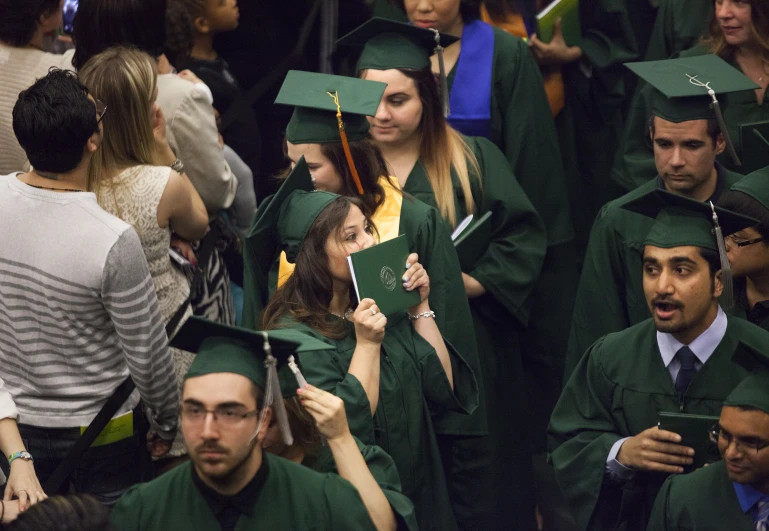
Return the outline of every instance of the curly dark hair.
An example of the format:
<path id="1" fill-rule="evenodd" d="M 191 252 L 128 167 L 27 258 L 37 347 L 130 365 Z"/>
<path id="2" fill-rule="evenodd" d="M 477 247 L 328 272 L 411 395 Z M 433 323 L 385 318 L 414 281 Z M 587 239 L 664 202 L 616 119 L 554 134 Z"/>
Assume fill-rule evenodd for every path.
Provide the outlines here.
<path id="1" fill-rule="evenodd" d="M 69 495 L 67 496 L 53 496 L 31 507 L 19 515 L 15 521 L 3 527 L 9 531 L 108 531 L 112 529 L 109 519 L 109 512 L 105 506 L 90 495 Z"/>
<path id="2" fill-rule="evenodd" d="M 165 52 L 170 63 L 180 71 L 189 57 L 193 46 L 196 35 L 194 23 L 197 18 L 204 15 L 206 6 L 204 0 L 167 0 L 166 17 L 166 35 Z"/>
<path id="3" fill-rule="evenodd" d="M 13 129 L 19 143 L 24 150 L 31 164 L 36 170 L 58 174 L 70 172 L 82 161 L 84 145 L 97 129 L 96 106 L 87 96 L 89 91 L 78 79 L 74 72 L 52 68 L 46 76 L 38 80 L 29 88 L 21 92 L 12 112 L 13 120 Z"/>
<path id="4" fill-rule="evenodd" d="M 61 0 L 0 0 L 0 38 L 4 42 L 10 45 L 19 47 L 28 45 L 36 32 L 41 17 L 51 15 L 59 9 Z"/>

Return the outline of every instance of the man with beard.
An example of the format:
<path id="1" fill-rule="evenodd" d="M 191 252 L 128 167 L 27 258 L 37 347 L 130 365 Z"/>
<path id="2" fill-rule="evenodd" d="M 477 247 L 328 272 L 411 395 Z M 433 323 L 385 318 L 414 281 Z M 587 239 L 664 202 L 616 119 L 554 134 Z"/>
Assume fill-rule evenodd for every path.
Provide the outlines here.
<path id="1" fill-rule="evenodd" d="M 653 317 L 623 331 L 609 334 L 598 340 L 582 358 L 566 385 L 552 416 L 548 432 L 550 456 L 560 488 L 580 529 L 614 529 L 624 521 L 627 531 L 644 530 L 658 489 L 669 474 L 682 474 L 685 466 L 693 464 L 694 450 L 681 444 L 681 435 L 658 428 L 659 412 L 718 416 L 724 398 L 750 373 L 733 362 L 731 357 L 768 349 L 769 332 L 743 320 L 725 315 L 717 300 L 731 280 L 722 237 L 754 224 L 756 220 L 660 190 L 654 190 L 623 207 L 655 220 L 642 245 L 644 294 Z"/>
<path id="2" fill-rule="evenodd" d="M 227 327 L 227 333 L 208 334 L 209 327 L 200 324 L 181 331 L 173 340 L 173 346 L 198 354 L 185 377 L 182 398 L 181 415 L 182 431 L 189 453 L 190 460 L 153 481 L 130 489 L 122 497 L 111 513 L 112 525 L 119 531 L 147 529 L 180 530 L 291 529 L 344 530 L 371 530 L 376 529 L 357 491 L 351 484 L 334 474 L 321 474 L 287 460 L 262 451 L 262 442 L 269 426 L 274 404 L 279 410 L 282 399 L 276 368 L 279 360 L 283 364 L 293 353 L 328 349 L 328 345 L 295 331 L 285 330 L 262 333 Z M 290 438 L 284 411 L 276 417 Z M 274 383 L 261 387 L 271 377 Z"/>
<path id="3" fill-rule="evenodd" d="M 671 531 L 681 529 L 704 531 L 713 529 L 739 531 L 767 530 L 769 525 L 769 373 L 765 369 L 755 373 L 738 385 L 725 401 L 719 420 L 711 432 L 711 439 L 716 442 L 723 460 L 685 476 L 668 478 L 657 498 L 648 527 L 648 531 Z"/>
<path id="4" fill-rule="evenodd" d="M 726 149 L 727 139 L 719 126 L 712 108 L 712 99 L 704 88 L 690 82 L 689 75 L 703 83 L 712 82 L 718 95 L 753 87 L 749 79 L 715 55 L 697 58 L 633 64 L 633 70 L 649 83 L 647 90 L 651 91 L 652 113 L 649 123 L 649 133 L 653 142 L 657 176 L 635 176 L 649 181 L 637 189 L 605 205 L 598 215 L 591 231 L 576 299 L 565 364 L 564 382 L 585 352 L 600 336 L 627 328 L 649 317 L 640 275 L 642 243 L 654 220 L 624 209 L 622 205 L 656 189 L 664 190 L 696 200 L 717 202 L 720 195 L 740 179 L 741 175 L 726 170 L 715 158 Z"/>

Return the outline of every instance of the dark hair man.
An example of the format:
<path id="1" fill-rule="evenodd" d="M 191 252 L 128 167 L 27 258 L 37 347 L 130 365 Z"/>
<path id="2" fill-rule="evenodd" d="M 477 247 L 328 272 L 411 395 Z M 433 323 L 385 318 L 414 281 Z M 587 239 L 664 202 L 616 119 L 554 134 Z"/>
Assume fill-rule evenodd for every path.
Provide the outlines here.
<path id="1" fill-rule="evenodd" d="M 718 412 L 724 399 L 748 372 L 732 362 L 732 357 L 754 345 L 769 345 L 769 333 L 739 318 L 727 317 L 717 301 L 729 279 L 727 256 L 718 252 L 723 243 L 720 231 L 727 235 L 755 224 L 754 220 L 661 190 L 655 190 L 624 206 L 655 221 L 642 243 L 642 278 L 647 306 L 653 317 L 622 331 L 603 336 L 587 351 L 568 380 L 551 419 L 548 433 L 550 457 L 560 486 L 580 530 L 613 529 L 624 522 L 628 531 L 644 530 L 658 488 L 669 474 L 679 474 L 698 457 L 692 448 L 682 445 L 682 435 L 657 427 L 661 412 L 708 415 Z M 718 214 L 715 226 L 712 214 Z"/>
<path id="2" fill-rule="evenodd" d="M 123 404 L 105 431 L 111 435 L 99 439 L 85 454 L 72 477 L 73 491 L 92 494 L 105 504 L 113 503 L 127 487 L 142 480 L 142 465 L 148 460 L 140 397 L 145 402 L 152 431 L 161 438 L 153 443 L 155 454 L 166 453 L 176 432 L 178 393 L 162 317 L 139 238 L 131 226 L 99 208 L 94 194 L 86 191 L 89 162 L 102 141 L 102 121 L 107 110 L 69 71 L 54 70 L 19 95 L 13 111 L 13 130 L 34 167 L 30 172 L 0 176 L 0 358 L 4 381 L 18 407 L 21 421 L 19 429 L 29 451 L 11 455 L 8 460 L 35 458 L 36 473 L 44 483 L 79 437 L 82 427 L 89 425 L 113 391 L 130 375 L 139 389 Z"/>
<path id="3" fill-rule="evenodd" d="M 719 529 L 734 531 L 766 530 L 769 526 L 769 373 L 760 369 L 737 386 L 725 400 L 718 424 L 712 430 L 711 437 L 717 444 L 723 460 L 685 476 L 672 476 L 666 480 L 657 498 L 648 527 L 648 531 L 671 531 L 681 529 L 696 531 Z"/>
<path id="4" fill-rule="evenodd" d="M 720 195 L 740 179 L 741 175 L 727 171 L 715 158 L 726 149 L 727 140 L 718 127 L 712 107 L 712 99 L 704 88 L 689 82 L 688 74 L 704 83 L 718 78 L 722 93 L 752 87 L 752 81 L 715 55 L 701 57 L 632 64 L 634 70 L 650 84 L 644 89 L 651 92 L 652 112 L 649 133 L 653 141 L 657 177 L 644 176 L 645 184 L 604 206 L 598 215 L 591 232 L 577 294 L 565 363 L 564 382 L 585 352 L 600 336 L 625 329 L 649 318 L 641 280 L 642 242 L 654 221 L 624 209 L 622 205 L 634 200 L 655 189 L 665 190 L 694 200 L 717 202 Z M 685 97 L 668 97 L 672 90 Z"/>

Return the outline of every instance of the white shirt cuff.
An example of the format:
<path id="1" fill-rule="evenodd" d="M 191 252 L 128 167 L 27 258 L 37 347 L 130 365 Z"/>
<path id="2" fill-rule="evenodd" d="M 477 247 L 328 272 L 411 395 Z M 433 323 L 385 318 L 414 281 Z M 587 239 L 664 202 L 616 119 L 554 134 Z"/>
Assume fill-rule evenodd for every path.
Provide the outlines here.
<path id="1" fill-rule="evenodd" d="M 615 442 L 608 455 L 605 469 L 606 473 L 614 479 L 620 481 L 626 481 L 632 479 L 635 473 L 634 469 L 627 467 L 618 461 L 616 458 L 623 443 L 631 437 L 626 437 Z"/>

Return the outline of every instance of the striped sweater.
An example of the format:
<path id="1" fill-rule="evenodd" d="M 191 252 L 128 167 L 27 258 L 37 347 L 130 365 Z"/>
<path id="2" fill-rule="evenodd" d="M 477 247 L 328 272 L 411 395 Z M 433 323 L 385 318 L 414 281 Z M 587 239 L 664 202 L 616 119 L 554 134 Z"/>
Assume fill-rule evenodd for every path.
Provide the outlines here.
<path id="1" fill-rule="evenodd" d="M 24 184 L 14 175 L 0 176 L 0 376 L 17 405 L 20 423 L 46 427 L 75 427 L 88 425 L 114 390 L 130 373 L 138 389 L 118 412 L 116 417 L 134 408 L 141 397 L 148 409 L 152 429 L 168 440 L 175 435 L 179 396 L 162 317 L 139 238 L 131 226 L 102 210 L 98 205 L 94 194 L 82 192 L 54 192 L 37 189 Z"/>

